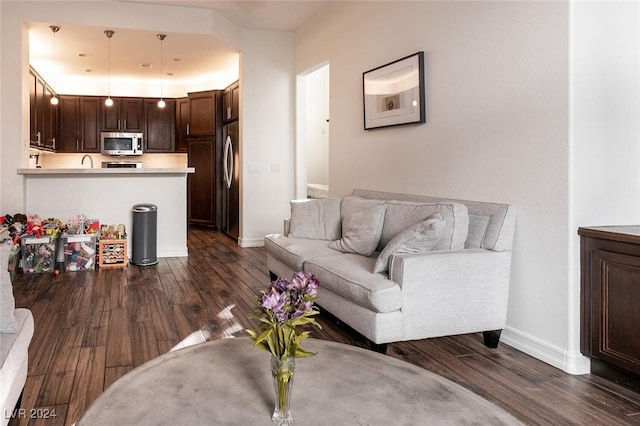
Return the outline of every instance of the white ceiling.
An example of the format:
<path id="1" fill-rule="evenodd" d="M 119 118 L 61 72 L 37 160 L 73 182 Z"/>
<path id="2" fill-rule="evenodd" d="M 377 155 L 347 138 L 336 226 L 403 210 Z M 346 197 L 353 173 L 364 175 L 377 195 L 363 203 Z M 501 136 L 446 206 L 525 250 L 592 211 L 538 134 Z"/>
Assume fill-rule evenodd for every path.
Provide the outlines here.
<path id="1" fill-rule="evenodd" d="M 275 0 L 248 1 L 242 0 L 219 1 L 177 0 L 119 0 L 129 2 L 202 8 L 214 10 L 243 28 L 252 29 L 283 31 L 293 31 L 317 12 L 328 1 L 308 0 L 291 0 L 287 1 Z"/>
<path id="2" fill-rule="evenodd" d="M 233 47 L 211 36 L 167 32 L 167 37 L 162 43 L 162 67 L 160 63 L 161 44 L 155 32 L 127 29 L 64 25 L 54 36 L 48 26 L 58 24 L 54 22 L 29 22 L 29 62 L 57 93 L 67 94 L 158 97 L 182 97 L 188 92 L 213 89 L 222 89 L 239 78 L 239 52 Z M 308 19 L 324 5 L 327 1 L 205 1 L 173 0 L 119 0 L 124 1 L 212 9 L 244 28 L 269 30 L 292 31 Z M 115 32 L 110 41 L 104 33 L 107 28 Z M 54 44 L 55 48 L 55 68 L 54 63 Z"/>

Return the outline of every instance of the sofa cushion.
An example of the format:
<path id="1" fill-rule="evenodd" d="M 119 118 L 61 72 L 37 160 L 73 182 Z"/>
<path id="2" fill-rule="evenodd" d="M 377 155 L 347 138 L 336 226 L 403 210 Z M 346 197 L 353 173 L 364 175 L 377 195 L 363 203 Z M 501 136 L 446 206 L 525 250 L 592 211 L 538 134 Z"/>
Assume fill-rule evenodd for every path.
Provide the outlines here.
<path id="1" fill-rule="evenodd" d="M 341 234 L 341 198 L 333 197 L 328 198 L 309 200 L 297 200 L 291 201 L 291 215 L 289 223 L 289 237 L 302 238 L 321 240 L 336 240 L 340 238 Z"/>
<path id="2" fill-rule="evenodd" d="M 400 286 L 396 283 L 388 279 L 382 274 L 375 274 L 371 272 L 375 261 L 375 257 L 367 257 L 355 254 L 345 253 L 328 257 L 312 258 L 305 262 L 304 271 L 308 273 L 313 273 L 320 283 L 319 294 L 325 288 L 359 305 L 380 313 L 392 312 L 402 308 L 402 294 Z"/>
<path id="3" fill-rule="evenodd" d="M 292 238 L 279 234 L 270 234 L 265 237 L 264 242 L 267 253 L 288 266 L 295 271 L 299 271 L 303 270 L 303 265 L 306 260 L 313 257 L 332 256 L 336 254 L 336 251 L 329 248 L 329 241 L 319 240 Z"/>
<path id="4" fill-rule="evenodd" d="M 408 228 L 396 235 L 384 248 L 377 258 L 373 270 L 374 273 L 383 272 L 388 270 L 389 257 L 394 254 L 407 253 L 417 253 L 432 250 L 442 237 L 445 226 L 444 219 L 440 213 L 435 213 L 426 220 Z"/>
<path id="5" fill-rule="evenodd" d="M 418 223 L 422 222 L 435 213 L 442 214 L 446 225 L 441 238 L 433 249 L 438 250 L 459 250 L 464 249 L 469 227 L 469 218 L 466 205 L 460 203 L 450 202 L 424 203 L 403 201 L 388 201 L 382 233 L 378 248 L 381 252 L 393 237 L 404 230 Z"/>
<path id="6" fill-rule="evenodd" d="M 17 322 L 15 316 L 15 303 L 12 284 L 8 269 L 8 261 L 9 255 L 14 245 L 9 241 L 7 241 L 0 244 L 0 333 L 15 333 L 17 330 Z"/>
<path id="7" fill-rule="evenodd" d="M 384 221 L 385 208 L 386 204 L 378 204 L 362 210 L 348 213 L 342 218 L 342 238 L 329 244 L 330 248 L 341 251 L 345 253 L 356 253 L 365 256 L 369 256 L 376 250 L 381 234 Z"/>

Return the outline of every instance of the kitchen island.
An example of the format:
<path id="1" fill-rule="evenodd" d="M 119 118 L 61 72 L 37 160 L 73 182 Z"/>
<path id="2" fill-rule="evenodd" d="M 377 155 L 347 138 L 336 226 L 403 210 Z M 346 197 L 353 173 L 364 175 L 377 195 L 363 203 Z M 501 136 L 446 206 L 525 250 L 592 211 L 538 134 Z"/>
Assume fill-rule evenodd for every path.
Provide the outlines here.
<path id="1" fill-rule="evenodd" d="M 193 168 L 30 168 L 17 169 L 17 173 L 25 178 L 25 213 L 37 214 L 42 218 L 54 217 L 66 223 L 69 218 L 81 213 L 89 219 L 98 219 L 101 224 L 114 225 L 122 224 L 126 226 L 129 251 L 131 250 L 132 222 L 132 207 L 137 204 L 153 204 L 157 206 L 157 257 L 184 257 L 188 255 L 187 242 L 187 175 L 196 172 Z"/>

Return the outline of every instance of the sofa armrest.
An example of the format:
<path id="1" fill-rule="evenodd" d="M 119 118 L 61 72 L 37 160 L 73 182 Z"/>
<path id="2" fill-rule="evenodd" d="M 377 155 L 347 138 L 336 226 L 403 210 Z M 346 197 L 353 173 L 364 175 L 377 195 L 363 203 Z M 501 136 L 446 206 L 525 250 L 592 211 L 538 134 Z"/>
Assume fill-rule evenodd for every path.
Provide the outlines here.
<path id="1" fill-rule="evenodd" d="M 401 286 L 403 297 L 403 314 L 405 318 L 405 330 L 410 334 L 414 329 L 421 336 L 427 327 L 430 335 L 445 335 L 502 329 L 506 322 L 510 277 L 511 251 L 498 252 L 481 249 L 466 249 L 455 251 L 434 251 L 417 254 L 405 254 L 392 256 L 389 265 L 389 278 Z M 429 321 L 425 321 L 425 316 L 429 316 Z"/>

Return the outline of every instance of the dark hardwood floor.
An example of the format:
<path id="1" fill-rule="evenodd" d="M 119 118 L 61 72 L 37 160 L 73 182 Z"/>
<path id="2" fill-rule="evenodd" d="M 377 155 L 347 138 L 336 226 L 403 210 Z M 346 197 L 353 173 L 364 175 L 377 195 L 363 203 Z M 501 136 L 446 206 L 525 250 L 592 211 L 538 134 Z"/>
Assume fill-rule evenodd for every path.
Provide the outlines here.
<path id="1" fill-rule="evenodd" d="M 22 403 L 27 416 L 33 408 L 36 419 L 11 419 L 10 425 L 72 425 L 106 387 L 130 370 L 178 345 L 246 334 L 243 328 L 255 326 L 248 318 L 254 303 L 253 295 L 269 283 L 263 248 L 240 249 L 233 240 L 220 233 L 194 228 L 188 232 L 189 258 L 162 258 L 157 265 L 143 267 L 130 265 L 126 268 L 64 273 L 60 274 L 18 275 L 13 283 L 17 306 L 31 308 L 35 319 L 35 333 L 30 347 L 29 372 Z M 496 349 L 485 348 L 480 333 L 390 344 L 387 354 L 425 368 L 457 383 L 501 407 L 527 425 L 595 425 L 640 424 L 640 395 L 593 375 L 572 376 L 503 344 Z M 322 330 L 312 329 L 313 337 L 367 347 L 367 342 L 343 326 L 321 316 Z M 55 411 L 56 418 L 42 418 Z"/>

